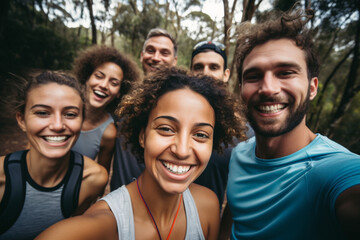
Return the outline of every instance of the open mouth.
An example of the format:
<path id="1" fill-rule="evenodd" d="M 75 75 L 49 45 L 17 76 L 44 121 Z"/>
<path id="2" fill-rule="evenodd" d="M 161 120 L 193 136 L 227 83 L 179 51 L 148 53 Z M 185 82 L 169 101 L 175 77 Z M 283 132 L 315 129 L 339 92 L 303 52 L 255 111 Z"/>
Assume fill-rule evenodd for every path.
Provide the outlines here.
<path id="1" fill-rule="evenodd" d="M 286 105 L 284 104 L 275 104 L 271 105 L 260 105 L 256 106 L 256 108 L 259 112 L 269 114 L 271 114 L 279 112 L 285 108 L 286 108 Z"/>
<path id="2" fill-rule="evenodd" d="M 106 98 L 108 95 L 103 92 L 96 90 L 93 91 L 96 96 L 102 98 Z"/>
<path id="3" fill-rule="evenodd" d="M 61 143 L 66 141 L 70 136 L 43 136 L 42 138 L 46 141 L 50 143 Z"/>
<path id="4" fill-rule="evenodd" d="M 191 166 L 189 165 L 176 165 L 168 162 L 162 161 L 160 162 L 172 173 L 180 175 L 181 174 L 187 173 L 191 168 Z"/>

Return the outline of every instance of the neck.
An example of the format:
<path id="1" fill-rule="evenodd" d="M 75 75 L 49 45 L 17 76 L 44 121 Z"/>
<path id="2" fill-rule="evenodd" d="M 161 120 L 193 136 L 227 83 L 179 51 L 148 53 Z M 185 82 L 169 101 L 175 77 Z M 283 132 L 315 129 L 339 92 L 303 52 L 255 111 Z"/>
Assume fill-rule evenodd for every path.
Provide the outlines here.
<path id="1" fill-rule="evenodd" d="M 28 171 L 31 177 L 35 182 L 41 186 L 46 187 L 52 187 L 58 185 L 64 177 L 67 171 L 69 166 L 70 156 L 70 152 L 63 157 L 58 159 L 50 159 L 40 154 L 36 151 L 31 148 L 30 149 L 27 155 L 26 160 Z"/>
<path id="2" fill-rule="evenodd" d="M 96 127 L 107 119 L 108 115 L 108 112 L 103 108 L 94 108 L 90 106 L 88 106 L 87 108 L 86 106 L 85 117 L 82 128 L 82 130 L 90 130 Z"/>
<path id="3" fill-rule="evenodd" d="M 144 171 L 140 176 L 138 180 L 140 190 L 143 197 L 151 211 L 155 219 L 161 219 L 162 222 L 164 219 L 167 224 L 172 221 L 180 200 L 181 194 L 174 194 L 166 192 L 162 189 L 157 181 L 144 170 Z"/>
<path id="4" fill-rule="evenodd" d="M 305 125 L 305 117 L 302 122 L 296 127 L 288 133 L 275 137 L 266 137 L 256 134 L 256 156 L 265 159 L 271 159 L 284 157 L 296 152 L 305 147 L 317 136 Z"/>

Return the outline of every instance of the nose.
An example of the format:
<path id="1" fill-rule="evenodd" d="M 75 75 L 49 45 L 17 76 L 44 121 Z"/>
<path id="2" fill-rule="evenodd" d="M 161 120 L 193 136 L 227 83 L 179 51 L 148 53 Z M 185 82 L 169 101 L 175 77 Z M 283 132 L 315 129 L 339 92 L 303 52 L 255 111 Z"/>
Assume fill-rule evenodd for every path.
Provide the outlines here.
<path id="1" fill-rule="evenodd" d="M 280 92 L 280 81 L 275 76 L 274 77 L 272 72 L 266 72 L 263 78 L 259 91 L 259 93 L 269 96 L 274 95 Z"/>
<path id="2" fill-rule="evenodd" d="M 57 132 L 62 131 L 65 129 L 65 125 L 63 121 L 62 115 L 59 113 L 60 114 L 55 114 L 53 118 L 52 117 L 51 122 L 49 126 L 50 129 Z"/>
<path id="3" fill-rule="evenodd" d="M 160 62 L 161 58 L 160 60 L 160 52 L 159 51 L 155 51 L 155 52 L 152 57 L 152 60 L 156 62 Z"/>
<path id="4" fill-rule="evenodd" d="M 104 89 L 107 89 L 108 87 L 109 81 L 106 77 L 106 79 L 103 79 L 99 84 L 100 87 Z"/>
<path id="5" fill-rule="evenodd" d="M 191 150 L 190 141 L 188 137 L 183 134 L 182 136 L 178 136 L 175 141 L 173 145 L 172 143 L 170 150 L 171 148 L 172 153 L 180 160 L 184 160 L 188 158 L 190 155 Z"/>
<path id="6" fill-rule="evenodd" d="M 206 75 L 210 75 L 211 77 L 211 72 L 208 66 L 205 66 L 203 70 L 203 74 Z"/>

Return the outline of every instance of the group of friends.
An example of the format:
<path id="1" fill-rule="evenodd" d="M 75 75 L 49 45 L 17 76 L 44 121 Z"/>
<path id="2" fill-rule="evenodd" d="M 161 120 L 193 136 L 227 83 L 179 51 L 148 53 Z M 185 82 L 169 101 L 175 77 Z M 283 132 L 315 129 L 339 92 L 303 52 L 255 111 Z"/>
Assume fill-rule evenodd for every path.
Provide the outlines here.
<path id="1" fill-rule="evenodd" d="M 26 134 L 30 148 L 0 157 L 0 239 L 190 239 L 359 239 L 360 232 L 360 156 L 318 133 L 313 133 L 306 125 L 306 114 L 311 102 L 317 95 L 319 66 L 311 35 L 305 26 L 313 14 L 300 12 L 284 13 L 276 19 L 259 24 L 244 23 L 239 27 L 235 60 L 240 92 L 240 97 L 230 93 L 227 86 L 230 75 L 224 45 L 214 41 L 204 41 L 194 45 L 189 71 L 177 67 L 177 42 L 166 30 L 155 28 L 148 33 L 140 56 L 144 77 L 132 59 L 114 48 L 103 46 L 92 47 L 81 52 L 74 62 L 73 74 L 57 71 L 45 71 L 29 77 L 16 98 L 16 120 Z M 104 196 L 112 161 L 111 192 Z"/>

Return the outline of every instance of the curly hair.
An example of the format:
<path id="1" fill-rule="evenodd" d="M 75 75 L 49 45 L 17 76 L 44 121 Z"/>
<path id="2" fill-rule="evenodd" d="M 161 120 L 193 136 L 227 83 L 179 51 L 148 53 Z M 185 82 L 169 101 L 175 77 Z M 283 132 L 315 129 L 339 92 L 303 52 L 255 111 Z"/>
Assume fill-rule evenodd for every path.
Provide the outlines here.
<path id="1" fill-rule="evenodd" d="M 117 64 L 121 68 L 123 72 L 123 78 L 121 82 L 120 91 L 120 99 L 126 94 L 128 93 L 130 89 L 133 82 L 139 81 L 140 77 L 140 72 L 135 62 L 131 58 L 120 52 L 116 49 L 112 47 L 106 46 L 93 46 L 81 52 L 74 62 L 73 72 L 81 84 L 85 85 L 96 68 L 105 63 L 110 62 Z M 113 112 L 119 102 L 113 100 L 107 107 L 108 112 Z"/>
<path id="2" fill-rule="evenodd" d="M 213 143 L 213 148 L 221 153 L 224 147 L 228 147 L 229 144 L 233 144 L 234 137 L 240 140 L 246 140 L 246 120 L 244 116 L 244 106 L 238 99 L 233 97 L 227 90 L 225 83 L 214 79 L 208 76 L 198 76 L 192 75 L 185 70 L 173 67 L 174 68 L 163 68 L 148 76 L 144 79 L 143 83 L 135 85 L 131 93 L 125 96 L 115 113 L 122 121 L 120 126 L 119 133 L 125 137 L 125 145 L 131 146 L 131 150 L 139 159 L 143 160 L 144 149 L 139 145 L 139 135 L 142 129 L 146 128 L 150 113 L 156 105 L 159 98 L 166 93 L 176 90 L 187 88 L 203 96 L 210 104 L 214 110 L 215 114 L 215 123 Z"/>
<path id="3" fill-rule="evenodd" d="M 239 35 L 237 41 L 236 56 L 235 58 L 239 84 L 242 84 L 242 74 L 243 62 L 250 52 L 257 46 L 265 43 L 271 40 L 286 38 L 294 41 L 298 47 L 302 49 L 305 55 L 305 59 L 307 66 L 308 80 L 318 76 L 319 72 L 319 63 L 314 49 L 311 32 L 305 28 L 305 24 L 311 19 L 313 18 L 314 14 L 312 10 L 307 9 L 305 13 L 301 9 L 293 12 L 283 13 L 280 17 L 258 24 L 254 25 L 249 22 L 245 22 L 239 26 L 237 30 Z"/>

